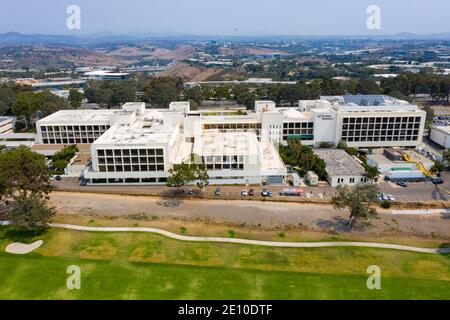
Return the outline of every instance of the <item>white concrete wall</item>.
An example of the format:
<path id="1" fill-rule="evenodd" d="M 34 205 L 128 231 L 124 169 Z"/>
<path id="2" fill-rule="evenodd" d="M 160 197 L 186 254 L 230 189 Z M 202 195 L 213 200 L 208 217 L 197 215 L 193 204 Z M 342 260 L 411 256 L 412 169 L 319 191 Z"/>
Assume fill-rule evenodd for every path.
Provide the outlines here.
<path id="1" fill-rule="evenodd" d="M 433 127 L 430 132 L 430 139 L 437 144 L 445 148 L 450 148 L 450 134 L 443 132 L 442 129 L 436 128 Z"/>

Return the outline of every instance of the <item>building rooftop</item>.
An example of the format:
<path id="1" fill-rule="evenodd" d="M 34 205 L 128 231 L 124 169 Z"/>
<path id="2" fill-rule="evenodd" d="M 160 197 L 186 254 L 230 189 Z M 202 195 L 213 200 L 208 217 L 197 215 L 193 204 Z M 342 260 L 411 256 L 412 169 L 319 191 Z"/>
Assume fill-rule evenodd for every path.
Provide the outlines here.
<path id="1" fill-rule="evenodd" d="M 330 176 L 357 176 L 365 174 L 365 170 L 361 164 L 344 150 L 336 149 L 318 149 L 314 151 L 319 157 L 325 161 L 327 174 Z"/>
<path id="2" fill-rule="evenodd" d="M 164 125 L 159 122 L 152 121 L 152 122 L 138 120 L 132 124 L 115 124 L 99 138 L 94 143 L 94 145 L 124 145 L 128 146 L 133 145 L 140 145 L 145 146 L 151 144 L 161 144 L 168 143 L 175 132 L 176 127 L 172 126 Z"/>
<path id="3" fill-rule="evenodd" d="M 255 133 L 249 132 L 229 132 L 225 133 L 216 131 L 210 131 L 195 139 L 193 153 L 201 156 L 208 155 L 212 156 L 217 155 L 255 155 L 259 154 L 258 145 L 258 140 Z"/>
<path id="4" fill-rule="evenodd" d="M 103 109 L 101 110 L 61 110 L 46 117 L 38 121 L 41 124 L 46 124 L 46 123 L 58 125 L 67 123 L 74 124 L 89 124 L 100 123 L 109 124 L 112 115 L 117 112 L 122 110 L 107 110 Z"/>
<path id="5" fill-rule="evenodd" d="M 434 125 L 432 128 L 436 130 L 442 131 L 441 132 L 446 134 L 450 134 L 450 126 L 446 126 Z"/>

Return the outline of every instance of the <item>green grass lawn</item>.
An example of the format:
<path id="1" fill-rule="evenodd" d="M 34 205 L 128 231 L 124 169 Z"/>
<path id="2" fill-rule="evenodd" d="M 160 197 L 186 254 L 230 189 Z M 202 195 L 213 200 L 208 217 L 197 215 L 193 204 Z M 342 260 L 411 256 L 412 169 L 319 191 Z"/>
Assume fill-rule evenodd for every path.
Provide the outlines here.
<path id="1" fill-rule="evenodd" d="M 318 248 L 314 249 L 274 248 L 229 244 L 207 243 L 189 243 L 168 239 L 161 236 L 139 233 L 92 233 L 53 229 L 46 234 L 38 237 L 28 237 L 24 239 L 23 235 L 12 233 L 2 226 L 0 230 L 0 299 L 413 299 L 450 299 L 450 256 L 413 253 L 388 250 L 360 248 Z M 28 242 L 43 238 L 45 244 L 35 252 L 25 256 L 5 254 L 4 247 L 10 242 L 19 240 Z M 373 291 L 366 289 L 366 270 L 369 265 L 379 265 L 382 270 L 382 289 Z M 81 290 L 67 290 L 66 285 L 66 267 L 74 264 L 80 266 L 82 273 Z"/>

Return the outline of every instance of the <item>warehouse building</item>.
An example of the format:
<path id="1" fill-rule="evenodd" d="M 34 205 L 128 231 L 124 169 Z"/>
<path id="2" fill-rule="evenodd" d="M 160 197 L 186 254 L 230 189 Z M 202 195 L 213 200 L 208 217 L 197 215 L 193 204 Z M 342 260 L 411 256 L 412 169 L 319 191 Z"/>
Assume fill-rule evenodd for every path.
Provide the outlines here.
<path id="1" fill-rule="evenodd" d="M 349 155 L 346 151 L 338 149 L 318 149 L 314 151 L 319 157 L 325 161 L 326 165 L 327 180 L 331 187 L 344 186 L 355 186 L 361 184 L 367 183 L 366 173 L 364 168 L 356 159 Z"/>

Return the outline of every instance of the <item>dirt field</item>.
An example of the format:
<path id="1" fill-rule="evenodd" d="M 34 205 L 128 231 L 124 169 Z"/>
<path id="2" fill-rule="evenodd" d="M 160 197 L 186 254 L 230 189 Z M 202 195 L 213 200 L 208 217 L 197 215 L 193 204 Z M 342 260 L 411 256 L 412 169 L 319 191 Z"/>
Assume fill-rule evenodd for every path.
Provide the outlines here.
<path id="1" fill-rule="evenodd" d="M 222 69 L 216 68 L 202 68 L 191 66 L 187 64 L 183 63 L 179 63 L 174 66 L 159 74 L 161 76 L 180 77 L 187 81 L 203 81 L 207 80 L 211 77 L 223 71 Z"/>
<path id="2" fill-rule="evenodd" d="M 55 192 L 51 193 L 51 202 L 60 214 L 69 215 L 82 215 L 119 218 L 141 215 L 158 219 L 164 218 L 179 219 L 185 221 L 202 221 L 243 226 L 254 226 L 274 230 L 285 230 L 295 228 L 299 228 L 307 230 L 332 232 L 336 234 L 350 232 L 346 225 L 347 213 L 338 211 L 330 206 L 306 205 L 290 203 L 277 203 L 253 201 L 195 200 L 166 199 L 147 197 L 76 193 Z M 448 215 L 439 214 L 421 215 L 394 215 L 387 211 L 380 211 L 380 219 L 372 220 L 369 226 L 357 225 L 352 232 L 370 235 L 378 235 L 401 234 L 446 240 L 450 240 L 450 220 Z"/>

